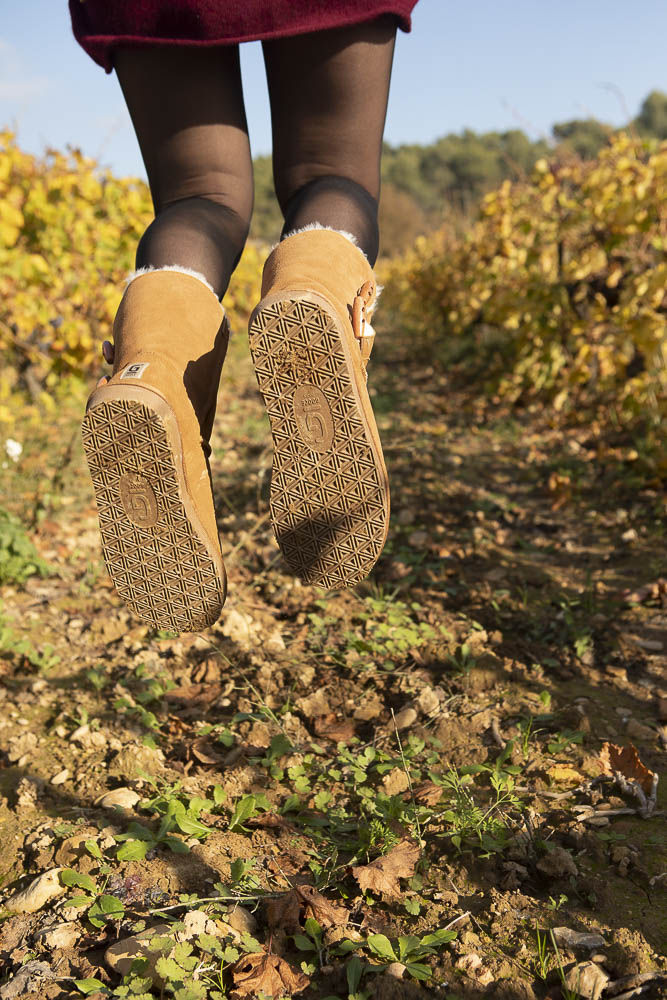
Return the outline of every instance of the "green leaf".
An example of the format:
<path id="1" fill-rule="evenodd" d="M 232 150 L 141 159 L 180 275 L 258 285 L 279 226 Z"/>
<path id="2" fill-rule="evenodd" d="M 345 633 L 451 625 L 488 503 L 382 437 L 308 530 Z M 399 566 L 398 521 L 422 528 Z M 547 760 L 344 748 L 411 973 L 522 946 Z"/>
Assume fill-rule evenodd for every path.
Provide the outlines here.
<path id="1" fill-rule="evenodd" d="M 422 938 L 420 944 L 428 946 L 441 946 L 453 940 L 457 937 L 457 932 L 453 930 L 439 929 L 433 933 L 429 934 Z"/>
<path id="2" fill-rule="evenodd" d="M 305 929 L 307 934 L 313 939 L 319 942 L 322 937 L 322 928 L 318 921 L 313 918 L 307 918 L 305 922 Z"/>
<path id="3" fill-rule="evenodd" d="M 129 826 L 127 832 L 123 834 L 119 834 L 115 835 L 117 841 L 126 841 L 136 839 L 150 843 L 153 843 L 155 839 L 151 830 L 141 824 L 133 821 Z"/>
<path id="4" fill-rule="evenodd" d="M 128 840 L 117 849 L 116 856 L 117 860 L 123 861 L 142 860 L 146 855 L 149 849 L 153 845 L 143 840 Z"/>
<path id="5" fill-rule="evenodd" d="M 316 946 L 310 938 L 302 934 L 295 934 L 293 937 L 297 948 L 304 951 L 317 951 Z"/>
<path id="6" fill-rule="evenodd" d="M 424 981 L 431 978 L 433 974 L 433 970 L 428 966 L 422 963 L 406 963 L 406 969 L 413 978 Z"/>
<path id="7" fill-rule="evenodd" d="M 162 979 L 173 982 L 182 982 L 185 975 L 185 970 L 172 958 L 163 956 L 157 959 L 155 966 L 156 971 Z"/>
<path id="8" fill-rule="evenodd" d="M 189 853 L 190 849 L 187 844 L 175 837 L 168 836 L 163 838 L 163 842 L 173 853 L 182 854 Z"/>
<path id="9" fill-rule="evenodd" d="M 79 991 L 84 994 L 87 994 L 99 991 L 108 992 L 106 985 L 98 979 L 92 978 L 87 978 L 85 979 L 74 980 L 74 984 Z"/>
<path id="10" fill-rule="evenodd" d="M 60 881 L 66 886 L 75 886 L 86 890 L 93 893 L 97 893 L 97 887 L 93 879 L 89 876 L 71 869 L 64 869 L 59 873 Z"/>
<path id="11" fill-rule="evenodd" d="M 404 904 L 405 910 L 412 915 L 419 915 L 421 907 L 419 900 L 413 898 L 411 899 L 405 899 Z"/>
<path id="12" fill-rule="evenodd" d="M 419 938 L 413 935 L 405 935 L 398 938 L 399 956 L 400 961 L 403 962 L 410 952 L 415 951 L 421 943 Z"/>
<path id="13" fill-rule="evenodd" d="M 396 956 L 389 940 L 384 934 L 375 934 L 369 936 L 366 943 L 373 953 L 394 963 L 398 960 Z"/>
<path id="14" fill-rule="evenodd" d="M 120 899 L 114 896 L 106 894 L 101 894 L 95 901 L 88 912 L 87 917 L 94 926 L 99 927 L 104 926 L 107 918 L 114 919 L 119 919 L 123 917 L 124 913 L 124 906 Z"/>
<path id="15" fill-rule="evenodd" d="M 293 749 L 293 745 L 289 739 L 283 734 L 279 733 L 272 738 L 265 760 L 272 763 Z"/>
<path id="16" fill-rule="evenodd" d="M 207 994 L 205 985 L 197 982 L 190 982 L 174 991 L 174 1000 L 205 1000 Z"/>
<path id="17" fill-rule="evenodd" d="M 357 956 L 353 956 L 348 961 L 346 965 L 346 972 L 348 988 L 348 992 L 352 994 L 356 993 L 361 980 L 363 967 L 361 961 Z"/>
<path id="18" fill-rule="evenodd" d="M 102 853 L 96 841 L 92 840 L 86 840 L 84 846 L 91 856 L 99 860 L 103 859 Z"/>
<path id="19" fill-rule="evenodd" d="M 255 814 L 256 810 L 256 800 L 254 795 L 246 795 L 237 802 L 229 824 L 229 830 L 233 831 L 242 826 L 244 822 Z"/>
<path id="20" fill-rule="evenodd" d="M 192 945 L 186 942 L 181 942 L 174 947 L 172 954 L 173 959 L 183 968 L 191 972 L 196 966 L 198 960 L 192 956 L 193 949 Z"/>
<path id="21" fill-rule="evenodd" d="M 363 941 L 354 941 L 350 939 L 344 939 L 335 944 L 335 949 L 338 954 L 347 954 L 354 951 L 363 946 Z"/>
<path id="22" fill-rule="evenodd" d="M 77 896 L 67 899 L 67 907 L 81 907 L 88 906 L 94 902 L 95 897 L 87 896 Z"/>
<path id="23" fill-rule="evenodd" d="M 224 950 L 220 941 L 218 938 L 212 935 L 203 933 L 199 935 L 196 941 L 197 946 L 203 951 L 212 954 L 221 959 L 223 958 Z"/>

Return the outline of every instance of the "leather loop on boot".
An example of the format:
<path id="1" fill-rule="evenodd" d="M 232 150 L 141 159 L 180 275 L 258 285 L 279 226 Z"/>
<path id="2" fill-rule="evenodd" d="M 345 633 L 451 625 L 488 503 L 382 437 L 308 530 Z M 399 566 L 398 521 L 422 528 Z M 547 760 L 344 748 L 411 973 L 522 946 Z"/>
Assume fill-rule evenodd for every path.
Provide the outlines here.
<path id="1" fill-rule="evenodd" d="M 351 313 L 352 325 L 354 334 L 359 343 L 363 368 L 365 373 L 375 339 L 375 332 L 367 317 L 367 310 L 375 299 L 376 289 L 374 282 L 368 280 L 359 290 L 353 302 Z"/>

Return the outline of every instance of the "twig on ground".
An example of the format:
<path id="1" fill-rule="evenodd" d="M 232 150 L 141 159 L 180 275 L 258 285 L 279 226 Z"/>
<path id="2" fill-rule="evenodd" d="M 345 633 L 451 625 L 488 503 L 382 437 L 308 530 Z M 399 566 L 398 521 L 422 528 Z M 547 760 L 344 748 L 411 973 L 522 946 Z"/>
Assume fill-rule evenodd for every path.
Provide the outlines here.
<path id="1" fill-rule="evenodd" d="M 500 731 L 499 726 L 499 722 L 494 716 L 491 720 L 491 732 L 495 742 L 501 750 L 505 749 L 507 744 Z"/>
<path id="2" fill-rule="evenodd" d="M 422 845 L 422 832 L 417 812 L 417 804 L 415 798 L 411 777 L 404 754 L 402 745 L 393 707 L 392 706 L 391 712 L 395 733 L 404 770 L 407 779 L 411 797 L 412 804 L 415 809 L 415 822 L 420 845 Z"/>
<path id="3" fill-rule="evenodd" d="M 449 930 L 451 929 L 465 918 L 470 916 L 470 911 L 466 911 L 447 924 L 443 929 L 445 930 Z"/>

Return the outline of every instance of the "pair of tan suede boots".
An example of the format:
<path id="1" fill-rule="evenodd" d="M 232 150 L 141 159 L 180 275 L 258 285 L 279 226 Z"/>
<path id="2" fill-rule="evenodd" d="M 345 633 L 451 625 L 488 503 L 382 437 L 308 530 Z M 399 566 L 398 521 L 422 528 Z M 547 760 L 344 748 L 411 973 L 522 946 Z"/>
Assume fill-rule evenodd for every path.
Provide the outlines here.
<path id="1" fill-rule="evenodd" d="M 228 340 L 227 320 L 217 296 L 201 277 L 178 267 L 141 271 L 129 282 L 114 323 L 113 374 L 91 394 L 83 424 L 84 447 L 95 491 L 105 562 L 118 593 L 139 618 L 155 627 L 197 632 L 218 620 L 226 595 L 226 578 L 217 529 L 208 459 L 219 382 Z M 369 573 L 385 544 L 389 517 L 389 488 L 379 437 L 366 386 L 366 365 L 375 335 L 368 319 L 378 294 L 373 272 L 363 253 L 343 233 L 317 227 L 288 236 L 271 253 L 263 270 L 262 297 L 249 322 L 250 347 L 260 389 L 269 415 L 274 451 L 269 509 L 277 541 L 291 570 L 306 582 L 331 589 L 353 585 Z"/>

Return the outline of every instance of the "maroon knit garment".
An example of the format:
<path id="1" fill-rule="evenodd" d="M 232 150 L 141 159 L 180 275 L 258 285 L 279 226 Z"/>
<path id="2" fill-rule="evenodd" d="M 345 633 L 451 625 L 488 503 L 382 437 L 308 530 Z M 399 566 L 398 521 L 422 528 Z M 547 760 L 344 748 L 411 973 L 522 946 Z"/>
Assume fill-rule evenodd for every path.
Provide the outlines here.
<path id="1" fill-rule="evenodd" d="M 283 37 L 345 26 L 371 20 L 383 14 L 394 14 L 401 29 L 408 32 L 411 27 L 411 12 L 418 0 L 69 0 L 74 35 L 88 54 L 108 72 L 112 71 L 112 48 L 117 45 L 168 44 L 207 46 Z"/>

